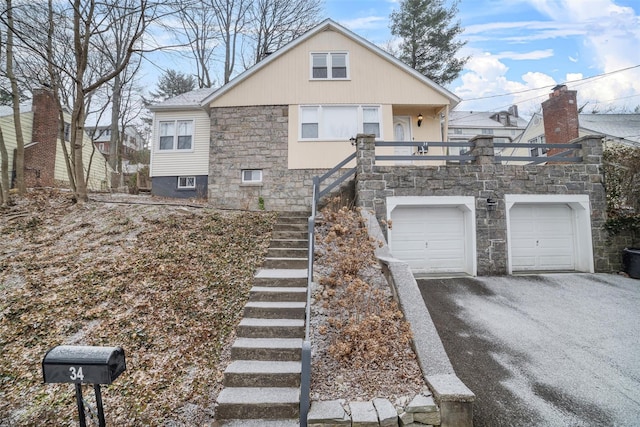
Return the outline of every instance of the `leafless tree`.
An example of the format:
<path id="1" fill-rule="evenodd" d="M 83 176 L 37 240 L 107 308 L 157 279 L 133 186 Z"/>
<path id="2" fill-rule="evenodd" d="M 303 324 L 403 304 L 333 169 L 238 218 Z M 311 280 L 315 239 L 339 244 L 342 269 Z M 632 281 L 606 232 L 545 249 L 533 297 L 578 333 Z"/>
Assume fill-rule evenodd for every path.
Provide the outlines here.
<path id="1" fill-rule="evenodd" d="M 13 57 L 14 59 L 14 25 L 12 0 L 6 0 L 6 21 L 7 31 L 6 54 L 6 73 L 11 85 L 12 103 L 16 142 L 16 155 L 14 168 L 16 171 L 16 186 L 20 195 L 24 194 L 26 190 L 24 175 L 24 140 L 21 123 L 20 110 L 20 99 L 18 85 L 18 81 L 14 72 Z"/>
<path id="2" fill-rule="evenodd" d="M 251 5 L 250 0 L 209 0 L 215 12 L 216 18 L 224 48 L 224 60 L 223 83 L 225 84 L 230 81 L 234 69 L 237 52 L 238 40 L 247 25 L 248 11 Z"/>
<path id="3" fill-rule="evenodd" d="M 255 43 L 253 59 L 255 64 L 266 56 L 307 31 L 319 21 L 322 9 L 321 0 L 254 0 L 249 13 L 251 25 L 250 33 Z"/>
<path id="4" fill-rule="evenodd" d="M 168 27 L 177 37 L 180 43 L 189 47 L 191 51 L 191 56 L 195 61 L 198 83 L 198 88 L 213 87 L 215 82 L 211 74 L 211 66 L 216 48 L 221 44 L 220 32 L 217 26 L 216 9 L 207 1 L 177 0 L 174 7 L 180 23 L 178 28 L 174 27 Z"/>

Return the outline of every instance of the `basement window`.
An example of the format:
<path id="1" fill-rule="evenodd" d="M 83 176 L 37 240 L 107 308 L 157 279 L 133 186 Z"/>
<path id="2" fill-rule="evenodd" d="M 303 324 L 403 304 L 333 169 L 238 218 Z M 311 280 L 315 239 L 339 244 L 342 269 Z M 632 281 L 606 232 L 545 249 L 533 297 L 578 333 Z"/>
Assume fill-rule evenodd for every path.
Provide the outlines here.
<path id="1" fill-rule="evenodd" d="M 196 180 L 195 176 L 181 176 L 179 177 L 178 178 L 178 189 L 195 189 L 196 187 Z"/>
<path id="2" fill-rule="evenodd" d="M 242 170 L 242 183 L 251 184 L 261 183 L 262 181 L 262 170 Z"/>

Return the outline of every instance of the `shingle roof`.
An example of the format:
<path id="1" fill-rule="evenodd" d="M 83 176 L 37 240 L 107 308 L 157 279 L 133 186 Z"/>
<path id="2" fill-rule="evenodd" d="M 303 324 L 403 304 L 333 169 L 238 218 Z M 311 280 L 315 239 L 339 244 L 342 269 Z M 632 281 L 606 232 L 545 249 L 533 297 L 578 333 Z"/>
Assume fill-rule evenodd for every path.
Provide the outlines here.
<path id="1" fill-rule="evenodd" d="M 489 128 L 504 127 L 500 122 L 493 119 L 491 117 L 499 113 L 496 112 L 468 111 L 457 111 L 455 110 L 450 112 L 449 127 L 460 128 Z M 515 120 L 517 127 L 525 128 L 526 122 L 521 118 L 517 118 L 511 115 L 511 121 Z"/>
<path id="2" fill-rule="evenodd" d="M 579 114 L 579 122 L 580 128 L 597 133 L 624 139 L 638 143 L 640 143 L 640 114 Z"/>
<path id="3" fill-rule="evenodd" d="M 162 109 L 189 108 L 200 108 L 203 100 L 215 92 L 218 88 L 199 88 L 182 94 L 158 103 L 148 106 L 151 111 Z"/>

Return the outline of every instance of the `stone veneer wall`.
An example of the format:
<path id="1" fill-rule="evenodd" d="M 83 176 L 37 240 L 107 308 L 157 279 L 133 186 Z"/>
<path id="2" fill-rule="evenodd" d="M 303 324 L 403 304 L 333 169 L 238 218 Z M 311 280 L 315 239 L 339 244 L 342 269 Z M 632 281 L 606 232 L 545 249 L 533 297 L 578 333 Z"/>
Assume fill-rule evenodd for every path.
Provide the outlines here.
<path id="1" fill-rule="evenodd" d="M 259 198 L 263 197 L 265 210 L 280 211 L 310 211 L 313 177 L 323 173 L 327 170 L 288 170 L 288 106 L 284 105 L 269 106 L 227 107 L 213 108 L 210 113 L 211 121 L 210 162 L 209 170 L 208 193 L 209 203 L 217 208 L 259 210 Z M 242 169 L 262 169 L 264 181 L 260 184 L 242 184 L 241 173 Z"/>
<path id="2" fill-rule="evenodd" d="M 477 270 L 479 275 L 498 275 L 507 273 L 507 230 L 504 194 L 588 194 L 591 206 L 591 221 L 595 271 L 604 272 L 616 271 L 620 264 L 620 248 L 610 240 L 603 226 L 606 219 L 606 201 L 601 163 L 602 145 L 600 136 L 583 137 L 571 142 L 581 143 L 583 148 L 578 154 L 583 157 L 583 162 L 575 164 L 523 165 L 502 165 L 493 163 L 493 138 L 479 137 L 472 140 L 476 145 L 471 154 L 477 156 L 475 164 L 468 165 L 426 166 L 375 166 L 375 140 L 370 137 L 359 135 L 357 145 L 356 202 L 359 207 L 373 210 L 381 225 L 386 218 L 386 198 L 393 196 L 475 196 L 477 244 Z M 495 210 L 488 210 L 487 201 L 490 197 L 498 202 Z"/>

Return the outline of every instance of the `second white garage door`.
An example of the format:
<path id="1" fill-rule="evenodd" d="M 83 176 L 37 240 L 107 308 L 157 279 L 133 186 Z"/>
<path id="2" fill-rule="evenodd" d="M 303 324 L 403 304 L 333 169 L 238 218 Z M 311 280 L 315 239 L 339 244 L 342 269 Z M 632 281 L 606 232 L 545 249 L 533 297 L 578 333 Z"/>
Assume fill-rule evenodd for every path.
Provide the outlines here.
<path id="1" fill-rule="evenodd" d="M 398 206 L 391 213 L 392 227 L 390 231 L 392 244 L 391 250 L 394 256 L 408 263 L 414 273 L 441 273 L 464 272 L 468 270 L 464 213 L 459 207 L 453 207 Z"/>
<path id="2" fill-rule="evenodd" d="M 511 259 L 513 271 L 571 271 L 576 269 L 575 248 L 575 224 L 573 210 L 566 204 L 516 204 L 511 208 L 510 215 Z"/>

